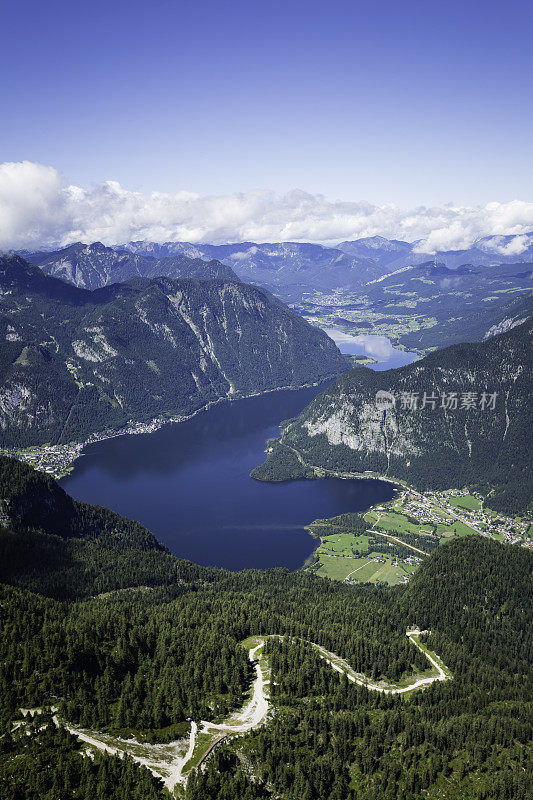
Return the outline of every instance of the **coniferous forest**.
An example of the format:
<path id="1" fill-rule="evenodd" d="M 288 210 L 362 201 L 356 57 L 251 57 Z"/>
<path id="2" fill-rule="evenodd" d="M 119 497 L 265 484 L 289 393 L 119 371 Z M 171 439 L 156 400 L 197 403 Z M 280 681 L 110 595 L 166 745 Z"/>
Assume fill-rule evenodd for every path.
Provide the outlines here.
<path id="1" fill-rule="evenodd" d="M 0 157 L 0 800 L 533 800 L 533 169 L 532 146 L 533 5 L 532 0 L 424 2 L 177 0 L 28 0 L 1 4 Z"/>
<path id="2" fill-rule="evenodd" d="M 102 509 L 72 501 L 54 481 L 17 462 L 3 458 L 0 482 L 10 520 L 1 530 L 2 564 L 0 659 L 1 736 L 0 797 L 25 799 L 162 798 L 169 795 L 159 779 L 130 759 L 99 753 L 88 759 L 79 741 L 61 727 L 60 721 L 141 741 L 166 742 L 185 734 L 192 720 L 212 720 L 241 706 L 254 676 L 242 640 L 257 634 L 269 636 L 265 650 L 272 670 L 272 711 L 266 725 L 218 746 L 202 768 L 190 776 L 185 792 L 190 800 L 282 797 L 291 800 L 420 800 L 427 797 L 527 800 L 531 787 L 531 574 L 533 559 L 528 551 L 469 536 L 439 548 L 425 561 L 408 586 L 389 588 L 364 585 L 356 587 L 284 570 L 232 572 L 196 566 L 173 557 L 141 526 Z M 431 631 L 426 643 L 450 669 L 454 678 L 402 696 L 385 695 L 351 683 L 320 658 L 310 641 L 346 659 L 353 669 L 376 680 L 398 681 L 429 666 L 423 654 L 409 643 L 404 632 L 412 624 Z M 30 722 L 20 724 L 21 708 L 42 709 Z"/>

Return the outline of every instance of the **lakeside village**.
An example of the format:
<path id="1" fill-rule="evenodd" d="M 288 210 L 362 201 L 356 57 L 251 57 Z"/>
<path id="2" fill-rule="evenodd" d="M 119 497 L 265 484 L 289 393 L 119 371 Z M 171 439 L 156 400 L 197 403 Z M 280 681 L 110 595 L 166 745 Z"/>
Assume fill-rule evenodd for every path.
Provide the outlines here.
<path id="1" fill-rule="evenodd" d="M 530 511 L 513 518 L 483 506 L 491 500 L 466 488 L 421 493 L 403 483 L 403 489 L 392 502 L 375 506 L 363 515 L 369 525 L 365 537 L 374 537 L 374 541 L 360 536 L 354 539 L 352 535 L 334 533 L 323 539 L 317 551 L 318 561 L 314 567 L 317 574 L 344 581 L 349 584 L 365 583 L 406 584 L 435 545 L 450 538 L 474 533 L 507 545 L 533 548 L 533 515 Z M 378 538 L 386 541 L 393 552 L 389 555 L 383 547 L 375 548 Z M 408 556 L 397 550 L 399 545 L 411 551 Z M 433 540 L 433 547 L 429 547 L 429 540 Z"/>
<path id="2" fill-rule="evenodd" d="M 451 525 L 457 520 L 485 535 L 501 538 L 509 544 L 533 547 L 530 536 L 532 525 L 531 519 L 514 518 L 484 508 L 485 500 L 481 494 L 464 489 L 453 489 L 445 491 L 427 491 L 423 494 L 406 491 L 402 499 L 401 511 L 421 524 L 427 524 L 435 526 L 444 524 Z M 438 536 L 434 530 L 420 530 L 421 534 Z M 468 506 L 461 502 L 460 498 L 468 498 Z M 439 514 L 441 508 L 450 515 L 444 516 Z"/>
<path id="3" fill-rule="evenodd" d="M 80 455 L 85 446 L 118 436 L 151 433 L 157 431 L 166 423 L 183 421 L 184 417 L 180 417 L 175 419 L 159 418 L 152 420 L 148 423 L 139 423 L 129 422 L 123 429 L 106 431 L 92 434 L 83 442 L 72 442 L 67 444 L 35 446 L 23 449 L 11 448 L 4 448 L 0 451 L 2 455 L 10 456 L 29 464 L 36 469 L 58 479 L 63 477 L 72 471 L 74 462 Z"/>

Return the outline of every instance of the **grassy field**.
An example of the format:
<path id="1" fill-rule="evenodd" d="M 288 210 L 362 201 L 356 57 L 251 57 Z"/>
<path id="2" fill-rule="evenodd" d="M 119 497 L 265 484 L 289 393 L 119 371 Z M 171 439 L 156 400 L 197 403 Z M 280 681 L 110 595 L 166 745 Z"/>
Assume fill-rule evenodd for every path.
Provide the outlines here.
<path id="1" fill-rule="evenodd" d="M 475 497 L 469 494 L 462 496 L 449 496 L 448 499 L 450 505 L 460 508 L 471 510 L 481 508 L 481 502 Z"/>
<path id="2" fill-rule="evenodd" d="M 454 521 L 454 524 L 437 524 L 437 535 L 442 538 L 450 538 L 455 536 L 462 537 L 476 532 L 467 525 L 459 521 Z"/>
<path id="3" fill-rule="evenodd" d="M 344 580 L 350 572 L 360 567 L 370 560 L 369 557 L 362 558 L 348 558 L 323 555 L 320 558 L 320 566 L 316 573 L 322 577 L 328 577 L 337 580 Z"/>
<path id="4" fill-rule="evenodd" d="M 433 524 L 427 523 L 418 525 L 411 522 L 405 515 L 393 511 L 385 514 L 381 514 L 377 523 L 377 528 L 393 533 L 397 535 L 402 533 L 420 535 L 421 530 L 433 530 Z"/>
<path id="5" fill-rule="evenodd" d="M 345 580 L 348 576 L 351 581 L 363 583 L 368 582 L 383 582 L 389 585 L 395 585 L 401 583 L 404 576 L 409 575 L 416 570 L 416 566 L 406 564 L 403 560 L 378 552 L 370 552 L 369 554 L 359 558 L 325 555 L 320 555 L 320 566 L 316 574 L 338 580 Z"/>
<path id="6" fill-rule="evenodd" d="M 329 524 L 324 520 L 310 526 L 313 533 L 321 536 L 321 543 L 315 554 L 318 558 L 319 565 L 315 572 L 320 576 L 338 580 L 347 580 L 358 582 L 382 582 L 392 585 L 399 584 L 416 570 L 418 566 L 405 563 L 405 551 L 392 551 L 390 555 L 386 552 L 374 551 L 370 543 L 372 535 L 371 530 L 387 532 L 401 539 L 406 535 L 422 537 L 415 545 L 425 552 L 424 541 L 435 541 L 431 535 L 435 527 L 435 522 L 415 523 L 406 513 L 402 513 L 403 501 L 401 495 L 392 504 L 371 509 L 363 515 L 369 527 L 369 535 L 356 535 L 341 530 L 337 533 L 334 525 Z M 444 541 L 463 536 L 474 532 L 465 524 L 457 520 L 450 524 L 437 523 L 436 535 Z M 441 519 L 450 516 L 446 511 L 432 504 L 434 515 Z M 414 550 L 411 555 L 419 555 Z"/>
<path id="7" fill-rule="evenodd" d="M 417 567 L 406 564 L 401 560 L 390 557 L 383 558 L 383 554 L 380 554 L 381 561 L 375 561 L 368 563 L 350 578 L 355 579 L 359 582 L 384 582 L 390 585 L 395 585 L 401 582 L 403 577 L 411 574 Z"/>
<path id="8" fill-rule="evenodd" d="M 359 582 L 371 582 L 382 581 L 392 585 L 400 583 L 403 576 L 410 573 L 412 569 L 410 565 L 404 564 L 402 560 L 398 560 L 398 566 L 392 566 L 396 560 L 394 556 L 370 550 L 370 537 L 366 535 L 355 536 L 349 533 L 340 532 L 323 536 L 319 547 L 316 552 L 321 566 L 316 571 L 318 575 L 338 580 L 345 580 L 349 575 L 351 580 Z M 385 559 L 385 563 L 379 563 L 375 559 Z M 328 526 L 326 530 L 331 531 L 333 526 Z"/>
<path id="9" fill-rule="evenodd" d="M 358 556 L 354 551 L 359 551 L 363 552 L 368 549 L 369 537 L 365 535 L 357 536 L 347 533 L 342 533 L 338 534 L 332 535 L 323 538 L 317 553 L 322 553 L 325 555 L 335 555 Z"/>
<path id="10" fill-rule="evenodd" d="M 400 492 L 391 502 L 371 508 L 352 524 L 349 514 L 327 520 L 317 520 L 309 526 L 310 533 L 321 538 L 321 543 L 314 555 L 319 559 L 309 566 L 320 576 L 353 582 L 382 582 L 392 585 L 400 583 L 418 568 L 417 564 L 412 565 L 405 562 L 407 554 L 417 557 L 430 553 L 435 546 L 462 537 L 485 531 L 494 539 L 504 543 L 505 537 L 502 533 L 496 532 L 475 512 L 482 508 L 482 502 L 470 494 L 454 496 L 444 492 L 440 495 L 426 494 L 422 501 L 415 491 Z M 469 524 L 453 517 L 454 513 L 468 518 L 472 515 L 479 531 L 474 530 Z M 498 514 L 483 506 L 483 514 L 496 518 Z M 417 516 L 428 516 L 431 520 L 420 523 L 416 520 Z M 380 547 L 385 541 L 389 542 L 390 550 Z M 392 537 L 402 540 L 405 544 L 398 544 Z M 361 533 L 365 522 L 367 526 L 365 535 Z M 385 559 L 383 563 L 375 559 Z"/>

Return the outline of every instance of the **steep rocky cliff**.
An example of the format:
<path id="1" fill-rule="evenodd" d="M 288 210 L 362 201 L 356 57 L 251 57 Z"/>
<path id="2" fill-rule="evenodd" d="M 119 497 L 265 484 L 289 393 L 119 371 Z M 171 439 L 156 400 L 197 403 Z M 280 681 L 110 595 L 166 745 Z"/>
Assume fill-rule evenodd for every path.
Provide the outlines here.
<path id="1" fill-rule="evenodd" d="M 66 280 L 81 288 L 92 289 L 127 280 L 133 277 L 156 277 L 163 276 L 175 278 L 186 277 L 205 279 L 219 278 L 229 280 L 238 280 L 237 276 L 230 267 L 214 259 L 209 261 L 197 257 L 192 258 L 183 253 L 175 253 L 156 258 L 151 255 L 120 251 L 114 248 L 108 247 L 99 242 L 89 244 L 77 243 L 56 251 L 37 253 L 23 253 L 24 257 L 32 263 L 39 266 L 46 274 Z"/>
<path id="2" fill-rule="evenodd" d="M 533 423 L 529 398 L 531 387 L 531 344 L 532 324 L 529 320 L 507 332 L 481 343 L 456 345 L 434 353 L 406 367 L 379 373 L 362 367 L 348 371 L 310 404 L 298 418 L 287 425 L 281 441 L 274 445 L 265 464 L 254 471 L 254 477 L 273 480 L 313 474 L 308 465 L 337 471 L 360 472 L 367 470 L 402 479 L 416 486 L 441 488 L 474 484 L 492 492 L 492 506 L 516 508 L 526 506 L 531 486 L 531 469 L 528 449 Z"/>

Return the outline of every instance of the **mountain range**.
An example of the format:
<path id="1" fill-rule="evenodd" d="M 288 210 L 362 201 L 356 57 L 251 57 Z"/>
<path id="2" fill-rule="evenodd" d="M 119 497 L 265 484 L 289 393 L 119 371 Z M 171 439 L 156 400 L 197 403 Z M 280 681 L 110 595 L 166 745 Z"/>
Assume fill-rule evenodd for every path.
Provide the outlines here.
<path id="1" fill-rule="evenodd" d="M 126 246 L 129 251 L 138 254 L 156 253 L 160 256 L 181 252 L 203 258 L 216 258 L 232 268 L 242 280 L 266 286 L 287 300 L 300 297 L 303 291 L 330 291 L 337 288 L 349 289 L 380 276 L 384 271 L 380 265 L 367 258 L 350 255 L 337 249 L 316 244 L 291 242 L 266 244 L 248 242 L 224 245 L 192 245 L 185 243 L 173 243 L 155 246 L 150 243 L 136 242 Z"/>
<path id="2" fill-rule="evenodd" d="M 301 318 L 265 290 L 234 280 L 177 278 L 137 278 L 90 291 L 49 276 L 17 255 L 0 258 L 0 416 L 1 438 L 3 446 L 21 446 L 79 441 L 94 432 L 119 429 L 128 423 L 188 414 L 210 402 L 229 397 L 316 382 L 345 369 L 347 362 L 327 335 Z"/>
<path id="3" fill-rule="evenodd" d="M 93 289 L 136 276 L 157 277 L 237 278 L 269 288 L 287 301 L 298 301 L 307 293 L 361 290 L 370 283 L 398 270 L 430 263 L 454 269 L 461 266 L 484 267 L 510 263 L 533 261 L 533 233 L 518 237 L 504 236 L 481 238 L 469 249 L 429 253 L 421 251 L 419 242 L 410 243 L 378 236 L 343 242 L 334 246 L 298 242 L 268 243 L 248 242 L 218 245 L 182 242 L 159 243 L 138 241 L 109 248 L 98 242 L 91 244 L 77 243 L 53 252 L 18 251 L 20 255 L 40 267 L 48 274 L 68 280 L 81 288 Z"/>
<path id="4" fill-rule="evenodd" d="M 468 486 L 481 488 L 492 508 L 517 512 L 530 502 L 531 466 L 527 445 L 533 425 L 530 398 L 532 371 L 531 352 L 533 321 L 529 320 L 507 331 L 476 344 L 460 344 L 437 351 L 410 365 L 379 373 L 361 366 L 346 372 L 312 402 L 297 419 L 286 424 L 281 440 L 272 444 L 265 464 L 255 470 L 253 476 L 267 481 L 314 475 L 317 469 L 345 473 L 374 472 L 404 481 L 421 489 L 439 489 Z M 385 393 L 386 406 L 378 402 L 379 392 Z"/>
<path id="5" fill-rule="evenodd" d="M 411 243 L 399 240 L 390 240 L 380 236 L 369 237 L 351 241 L 344 241 L 334 247 L 339 250 L 355 257 L 369 259 L 392 270 L 423 263 L 431 259 L 453 269 L 462 265 L 479 266 L 491 266 L 499 264 L 533 260 L 533 232 L 522 235 L 502 235 L 481 237 L 469 248 L 454 250 L 439 250 L 430 253 L 424 250 L 420 241 Z"/>
<path id="6" fill-rule="evenodd" d="M 66 280 L 81 288 L 96 289 L 113 283 L 122 282 L 134 277 L 159 277 L 184 278 L 238 280 L 237 276 L 230 267 L 215 260 L 208 260 L 196 257 L 192 258 L 180 253 L 155 257 L 122 251 L 106 246 L 99 242 L 90 244 L 76 243 L 56 251 L 35 253 L 22 251 L 19 254 L 42 269 L 46 274 Z"/>
<path id="7" fill-rule="evenodd" d="M 299 285 L 307 290 L 354 289 L 395 270 L 431 262 L 444 265 L 452 269 L 465 265 L 474 266 L 495 266 L 500 264 L 533 261 L 533 232 L 519 236 L 493 236 L 480 238 L 469 249 L 429 252 L 423 250 L 420 242 L 409 242 L 377 236 L 342 242 L 332 246 L 296 242 L 274 243 L 260 243 L 248 242 L 222 245 L 194 244 L 183 242 L 156 244 L 149 242 L 132 242 L 124 246 L 125 250 L 137 254 L 165 257 L 180 254 L 194 258 L 217 259 L 230 266 L 244 280 L 264 284 L 295 296 L 295 286 Z"/>

